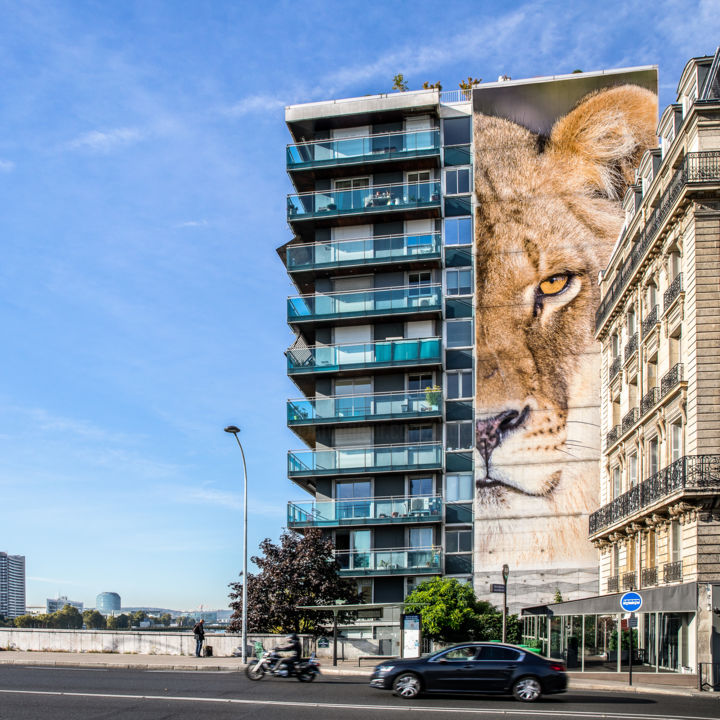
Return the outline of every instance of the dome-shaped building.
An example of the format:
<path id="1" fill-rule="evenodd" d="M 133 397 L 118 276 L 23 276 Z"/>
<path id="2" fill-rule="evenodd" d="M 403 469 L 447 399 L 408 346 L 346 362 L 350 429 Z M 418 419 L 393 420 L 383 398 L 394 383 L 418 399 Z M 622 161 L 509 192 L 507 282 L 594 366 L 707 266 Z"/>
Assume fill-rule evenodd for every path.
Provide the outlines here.
<path id="1" fill-rule="evenodd" d="M 103 614 L 110 614 L 121 611 L 121 598 L 119 594 L 114 592 L 101 592 L 96 599 L 96 609 Z"/>

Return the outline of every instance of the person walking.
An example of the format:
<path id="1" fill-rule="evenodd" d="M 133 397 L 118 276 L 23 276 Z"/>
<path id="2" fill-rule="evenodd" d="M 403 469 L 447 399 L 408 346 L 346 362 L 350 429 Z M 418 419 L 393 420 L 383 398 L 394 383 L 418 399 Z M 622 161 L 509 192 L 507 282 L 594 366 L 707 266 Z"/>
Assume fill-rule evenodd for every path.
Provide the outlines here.
<path id="1" fill-rule="evenodd" d="M 196 640 L 196 649 L 195 653 L 196 657 L 201 657 L 203 644 L 205 635 L 204 628 L 204 620 L 200 619 L 193 628 L 193 632 L 195 636 Z"/>

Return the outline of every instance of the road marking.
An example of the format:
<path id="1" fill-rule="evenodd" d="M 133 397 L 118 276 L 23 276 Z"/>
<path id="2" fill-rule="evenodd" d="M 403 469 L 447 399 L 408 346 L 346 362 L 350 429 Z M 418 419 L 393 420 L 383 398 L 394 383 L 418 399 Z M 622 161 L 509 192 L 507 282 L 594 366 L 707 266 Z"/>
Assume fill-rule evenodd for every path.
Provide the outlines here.
<path id="1" fill-rule="evenodd" d="M 34 666 L 19 666 L 25 669 L 40 670 L 63 671 L 74 671 L 85 672 L 89 671 L 102 672 L 106 672 L 109 670 L 106 668 L 82 668 L 67 666 L 69 667 L 59 666 Z"/>
<path id="2" fill-rule="evenodd" d="M 658 720 L 659 716 L 647 714 L 559 710 L 555 709 L 541 710 L 525 706 L 521 709 L 513 710 L 484 708 L 480 709 L 470 708 L 453 708 L 410 705 L 402 706 L 370 705 L 285 701 L 198 697 L 96 693 L 28 690 L 0 689 L 0 693 L 10 694 L 114 699 L 137 700 L 191 702 L 225 704 L 253 705 L 324 709 L 362 710 L 464 714 L 521 716 L 525 718 L 530 716 L 568 717 L 633 720 Z M 710 720 L 707 716 L 696 716 L 662 715 L 663 720 Z"/>

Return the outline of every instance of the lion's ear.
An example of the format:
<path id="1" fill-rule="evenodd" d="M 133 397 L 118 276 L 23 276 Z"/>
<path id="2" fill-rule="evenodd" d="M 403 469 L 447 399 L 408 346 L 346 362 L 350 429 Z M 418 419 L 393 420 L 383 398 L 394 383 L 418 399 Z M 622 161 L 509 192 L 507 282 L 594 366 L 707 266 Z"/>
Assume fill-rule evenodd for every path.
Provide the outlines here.
<path id="1" fill-rule="evenodd" d="M 614 88 L 598 92 L 583 99 L 575 109 L 556 122 L 551 134 L 548 152 L 557 158 L 572 164 L 573 172 L 589 191 L 600 192 L 611 198 L 621 197 L 626 185 L 633 181 L 633 171 L 645 150 L 657 146 L 657 96 L 651 92 L 636 85 L 623 85 Z"/>

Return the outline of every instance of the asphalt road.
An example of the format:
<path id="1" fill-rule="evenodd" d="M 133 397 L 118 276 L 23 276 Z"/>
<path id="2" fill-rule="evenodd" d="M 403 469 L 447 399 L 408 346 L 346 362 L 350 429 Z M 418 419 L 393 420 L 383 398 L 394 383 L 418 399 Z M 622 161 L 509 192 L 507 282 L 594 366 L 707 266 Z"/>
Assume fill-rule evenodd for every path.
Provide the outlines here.
<path id="1" fill-rule="evenodd" d="M 497 718 L 579 720 L 602 718 L 641 720 L 652 718 L 691 720 L 720 717 L 720 700 L 716 697 L 685 697 L 593 691 L 570 691 L 564 695 L 551 696 L 533 704 L 522 704 L 505 697 L 480 697 L 425 696 L 410 702 L 394 697 L 390 692 L 371 689 L 364 678 L 325 675 L 311 684 L 302 684 L 292 679 L 267 678 L 253 683 L 237 672 L 147 671 L 0 666 L 0 719 L 5 720 L 125 720 L 171 720 L 270 718 L 278 720 L 404 720 L 410 710 L 413 718 L 474 718 L 492 720 Z"/>

